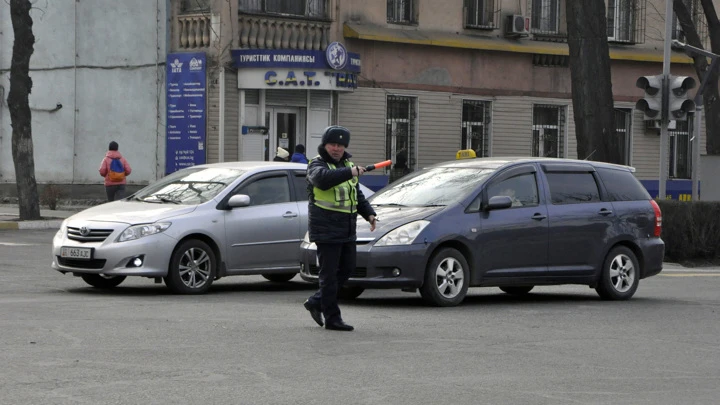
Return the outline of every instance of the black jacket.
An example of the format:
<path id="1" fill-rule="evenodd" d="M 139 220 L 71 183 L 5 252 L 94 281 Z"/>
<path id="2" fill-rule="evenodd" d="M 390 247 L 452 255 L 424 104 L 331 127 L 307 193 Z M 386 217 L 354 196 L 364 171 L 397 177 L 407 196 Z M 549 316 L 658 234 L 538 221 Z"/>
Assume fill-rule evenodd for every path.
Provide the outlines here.
<path id="1" fill-rule="evenodd" d="M 347 151 L 339 162 L 335 162 L 321 145 L 318 149 L 319 156 L 313 158 L 307 167 L 308 195 L 309 206 L 308 215 L 309 240 L 313 242 L 336 243 L 342 243 L 356 240 L 356 225 L 358 212 L 366 220 L 372 215 L 377 215 L 357 185 L 358 206 L 356 215 L 323 209 L 314 205 L 313 186 L 323 190 L 327 190 L 352 178 L 351 168 L 345 166 L 345 161 L 350 159 L 351 155 Z M 328 162 L 334 163 L 337 169 L 331 170 L 328 166 Z"/>

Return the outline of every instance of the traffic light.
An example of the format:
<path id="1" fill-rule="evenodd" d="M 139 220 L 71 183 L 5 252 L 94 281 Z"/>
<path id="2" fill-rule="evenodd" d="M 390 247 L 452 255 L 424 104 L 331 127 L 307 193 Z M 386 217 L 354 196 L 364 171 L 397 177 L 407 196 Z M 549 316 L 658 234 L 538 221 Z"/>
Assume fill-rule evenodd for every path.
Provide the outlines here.
<path id="1" fill-rule="evenodd" d="M 673 120 L 678 120 L 682 121 L 687 120 L 687 113 L 690 112 L 695 111 L 695 102 L 689 98 L 688 90 L 695 87 L 695 79 L 687 76 L 670 76 L 668 86 L 669 86 L 668 119 Z"/>
<path id="2" fill-rule="evenodd" d="M 645 120 L 660 120 L 662 111 L 662 89 L 663 75 L 657 75 L 655 76 L 642 76 L 637 79 L 636 86 L 644 90 L 645 94 L 643 98 L 636 103 L 636 109 L 643 111 Z"/>

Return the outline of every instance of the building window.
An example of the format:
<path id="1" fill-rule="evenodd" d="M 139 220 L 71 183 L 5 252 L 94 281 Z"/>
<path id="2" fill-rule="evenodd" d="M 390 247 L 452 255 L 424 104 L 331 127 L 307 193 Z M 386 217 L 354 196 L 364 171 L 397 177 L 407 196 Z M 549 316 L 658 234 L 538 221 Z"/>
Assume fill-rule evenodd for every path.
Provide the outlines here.
<path id="1" fill-rule="evenodd" d="M 646 0 L 608 0 L 607 17 L 607 33 L 609 41 L 628 43 L 640 43 L 644 42 L 645 5 Z"/>
<path id="2" fill-rule="evenodd" d="M 416 108 L 416 98 L 412 97 L 392 96 L 387 96 L 387 103 L 386 128 L 386 158 L 393 161 L 393 165 L 390 171 L 390 182 L 410 172 L 414 169 L 416 162 L 415 150 L 416 138 L 415 128 Z"/>
<path id="3" fill-rule="evenodd" d="M 707 22 L 701 5 L 700 4 L 700 0 L 683 0 L 683 2 L 686 6 L 690 14 L 697 33 L 700 38 L 702 44 L 705 48 L 709 48 L 709 40 Z M 685 34 L 683 31 L 677 16 L 673 13 L 674 22 L 672 32 L 672 38 L 684 43 L 688 41 Z"/>
<path id="4" fill-rule="evenodd" d="M 692 150 L 690 133 L 692 133 L 692 116 L 689 116 L 687 121 L 676 121 L 676 129 L 668 131 L 670 140 L 670 145 L 669 150 L 670 154 L 669 167 L 669 172 L 668 176 L 671 178 L 684 179 L 690 179 L 692 172 Z"/>
<path id="5" fill-rule="evenodd" d="M 470 28 L 493 29 L 498 27 L 499 21 L 498 21 L 501 9 L 500 7 L 501 1 L 499 0 L 465 0 L 465 7 L 464 11 L 466 27 Z"/>
<path id="6" fill-rule="evenodd" d="M 559 30 L 559 0 L 532 0 L 531 7 L 531 30 L 533 33 L 548 34 L 557 34 Z"/>
<path id="7" fill-rule="evenodd" d="M 463 102 L 462 123 L 462 149 L 470 149 L 474 150 L 477 157 L 489 157 L 490 153 L 489 149 L 490 143 L 490 122 L 491 102 L 466 100 Z"/>
<path id="8" fill-rule="evenodd" d="M 205 12 L 210 11 L 210 0 L 181 0 L 181 11 L 185 13 L 201 12 Z"/>
<path id="9" fill-rule="evenodd" d="M 416 0 L 387 0 L 387 22 L 399 24 L 412 24 L 417 22 L 416 13 Z"/>
<path id="10" fill-rule="evenodd" d="M 254 13 L 262 13 L 286 15 L 296 17 L 319 18 L 328 18 L 327 9 L 327 0 L 239 0 L 239 9 L 241 12 Z"/>
<path id="11" fill-rule="evenodd" d="M 631 128 L 632 116 L 632 109 L 620 108 L 615 108 L 615 119 L 616 133 L 620 150 L 621 158 L 622 159 L 621 163 L 625 165 L 631 165 L 631 152 L 632 138 L 631 136 L 632 132 Z"/>
<path id="12" fill-rule="evenodd" d="M 550 157 L 565 158 L 565 127 L 566 115 L 564 106 L 545 105 L 533 105 L 533 112 L 532 139 L 532 155 L 538 157 Z"/>

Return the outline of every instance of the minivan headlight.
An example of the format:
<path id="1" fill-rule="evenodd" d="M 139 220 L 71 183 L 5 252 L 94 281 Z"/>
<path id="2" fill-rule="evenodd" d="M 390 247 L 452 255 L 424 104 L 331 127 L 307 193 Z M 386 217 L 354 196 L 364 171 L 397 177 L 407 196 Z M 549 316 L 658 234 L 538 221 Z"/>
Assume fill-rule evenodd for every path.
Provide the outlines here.
<path id="1" fill-rule="evenodd" d="M 135 240 L 147 236 L 163 232 L 169 228 L 171 224 L 170 222 L 164 222 L 160 223 L 146 224 L 130 226 L 124 231 L 122 233 L 117 240 L 117 242 L 121 242 Z"/>
<path id="2" fill-rule="evenodd" d="M 399 227 L 389 232 L 378 240 L 375 244 L 375 246 L 383 246 L 406 245 L 412 244 L 416 238 L 425 227 L 430 224 L 430 221 L 424 220 L 418 220 Z"/>

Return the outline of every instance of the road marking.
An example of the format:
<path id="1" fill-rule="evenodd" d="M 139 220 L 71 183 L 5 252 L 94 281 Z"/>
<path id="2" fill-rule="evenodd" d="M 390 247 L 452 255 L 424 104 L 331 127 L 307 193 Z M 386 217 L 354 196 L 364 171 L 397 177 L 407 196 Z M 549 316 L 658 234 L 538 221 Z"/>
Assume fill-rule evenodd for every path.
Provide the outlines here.
<path id="1" fill-rule="evenodd" d="M 711 273 L 708 272 L 704 273 L 689 273 L 667 274 L 660 274 L 660 276 L 671 277 L 716 277 L 720 276 L 720 273 Z"/>
<path id="2" fill-rule="evenodd" d="M 0 242 L 0 245 L 5 246 L 33 246 L 37 244 L 24 243 L 20 243 L 4 242 Z"/>

